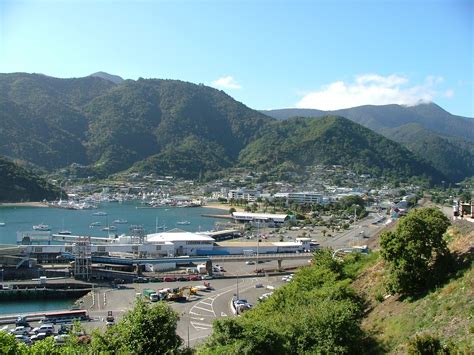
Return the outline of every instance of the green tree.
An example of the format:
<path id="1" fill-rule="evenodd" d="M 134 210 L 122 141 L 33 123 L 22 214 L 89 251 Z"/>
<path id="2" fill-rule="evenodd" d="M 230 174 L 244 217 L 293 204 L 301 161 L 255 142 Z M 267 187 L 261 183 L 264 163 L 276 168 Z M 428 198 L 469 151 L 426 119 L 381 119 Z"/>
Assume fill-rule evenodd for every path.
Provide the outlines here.
<path id="1" fill-rule="evenodd" d="M 423 291 L 439 281 L 447 271 L 443 266 L 447 266 L 450 259 L 450 254 L 443 236 L 450 223 L 448 219 L 440 210 L 433 208 L 425 208 L 410 211 L 399 223 L 395 231 L 384 232 L 381 236 L 381 255 L 387 263 L 389 273 L 387 285 L 389 291 L 407 296 L 411 296 Z"/>
<path id="2" fill-rule="evenodd" d="M 170 306 L 163 302 L 159 302 L 152 305 L 146 303 L 138 299 L 134 308 L 125 315 L 121 321 L 114 326 L 110 328 L 103 334 L 97 333 L 93 334 L 93 348 L 92 352 L 107 352 L 124 353 L 147 354 L 173 354 L 177 352 L 182 343 L 182 339 L 176 334 L 177 323 L 179 318 L 177 314 Z"/>
<path id="3" fill-rule="evenodd" d="M 28 354 L 28 347 L 24 344 L 17 341 L 16 342 L 15 336 L 3 331 L 0 331 L 0 354 L 11 355 L 24 354 Z"/>
<path id="4" fill-rule="evenodd" d="M 236 210 L 233 206 L 232 208 L 229 209 L 229 214 L 231 214 L 237 211 Z"/>

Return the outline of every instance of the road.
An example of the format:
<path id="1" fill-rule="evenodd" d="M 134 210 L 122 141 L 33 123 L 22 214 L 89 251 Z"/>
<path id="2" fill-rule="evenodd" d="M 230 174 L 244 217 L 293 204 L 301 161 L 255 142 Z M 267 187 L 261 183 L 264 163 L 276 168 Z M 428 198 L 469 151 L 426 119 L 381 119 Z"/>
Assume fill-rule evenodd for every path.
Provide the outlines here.
<path id="1" fill-rule="evenodd" d="M 181 302 L 169 302 L 173 309 L 177 311 L 180 316 L 177 331 L 184 341 L 192 346 L 208 337 L 212 330 L 212 322 L 216 319 L 234 316 L 230 307 L 231 300 L 238 288 L 239 297 L 245 299 L 254 304 L 258 302 L 258 297 L 269 291 L 266 286 L 277 287 L 282 286 L 281 276 L 270 277 L 223 279 L 209 280 L 214 289 L 210 291 L 206 291 L 190 297 L 189 301 Z M 94 303 L 89 310 L 90 316 L 95 320 L 83 323 L 86 330 L 90 331 L 95 328 L 105 328 L 104 320 L 108 311 L 112 311 L 116 319 L 120 319 L 127 310 L 133 308 L 137 293 L 141 293 L 145 288 L 160 289 L 167 287 L 171 288 L 203 284 L 197 280 L 196 282 L 180 282 L 158 283 L 134 284 L 124 289 L 116 289 L 98 288 L 94 290 Z M 255 284 L 261 284 L 265 287 L 257 288 Z"/>

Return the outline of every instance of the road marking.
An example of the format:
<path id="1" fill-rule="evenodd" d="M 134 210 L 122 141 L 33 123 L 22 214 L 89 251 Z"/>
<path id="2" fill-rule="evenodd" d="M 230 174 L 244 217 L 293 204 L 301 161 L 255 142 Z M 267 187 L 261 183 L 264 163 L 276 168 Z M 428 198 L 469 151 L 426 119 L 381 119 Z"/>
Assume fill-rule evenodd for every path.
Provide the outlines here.
<path id="1" fill-rule="evenodd" d="M 192 307 L 195 308 L 200 309 L 211 313 L 215 312 L 211 309 L 211 310 L 201 307 L 200 307 L 196 305 Z"/>
<path id="2" fill-rule="evenodd" d="M 213 302 L 212 301 L 211 299 L 211 303 L 204 302 L 205 300 L 202 301 L 199 302 L 199 303 L 211 306 Z"/>
<path id="3" fill-rule="evenodd" d="M 199 326 L 212 327 L 212 324 L 206 323 L 204 323 L 192 321 L 191 324 Z"/>
<path id="4" fill-rule="evenodd" d="M 201 321 L 205 320 L 205 318 L 194 317 L 190 317 L 190 319 L 200 320 Z"/>
<path id="5" fill-rule="evenodd" d="M 227 317 L 227 314 L 223 312 L 221 312 L 221 317 Z"/>

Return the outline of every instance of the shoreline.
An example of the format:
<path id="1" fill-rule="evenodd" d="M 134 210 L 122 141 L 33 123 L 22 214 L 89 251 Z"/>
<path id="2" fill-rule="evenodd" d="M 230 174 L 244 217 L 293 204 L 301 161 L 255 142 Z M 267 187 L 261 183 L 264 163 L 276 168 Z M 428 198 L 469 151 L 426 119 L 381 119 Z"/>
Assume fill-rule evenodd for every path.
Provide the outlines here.
<path id="1" fill-rule="evenodd" d="M 0 207 L 36 207 L 45 208 L 49 207 L 47 203 L 45 202 L 3 202 L 5 203 L 0 203 Z"/>
<path id="2" fill-rule="evenodd" d="M 243 212 L 244 210 L 244 208 L 237 206 L 228 205 L 228 204 L 211 203 L 204 206 L 202 207 L 207 208 L 211 208 L 228 211 L 231 209 L 229 208 L 233 208 L 238 212 Z"/>

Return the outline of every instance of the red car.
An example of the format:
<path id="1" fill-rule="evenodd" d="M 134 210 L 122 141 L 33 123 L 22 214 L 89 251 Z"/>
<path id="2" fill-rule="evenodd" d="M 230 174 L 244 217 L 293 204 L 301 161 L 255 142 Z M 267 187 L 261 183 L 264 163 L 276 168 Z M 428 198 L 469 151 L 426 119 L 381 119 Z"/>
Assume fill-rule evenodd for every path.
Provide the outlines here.
<path id="1" fill-rule="evenodd" d="M 191 281 L 197 281 L 201 280 L 201 277 L 197 275 L 192 275 L 194 276 L 189 276 L 188 280 Z"/>
<path id="2" fill-rule="evenodd" d="M 166 282 L 172 282 L 176 281 L 176 278 L 172 277 L 164 277 L 163 281 Z"/>

